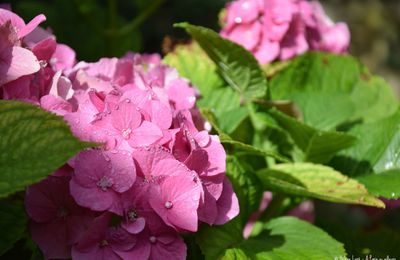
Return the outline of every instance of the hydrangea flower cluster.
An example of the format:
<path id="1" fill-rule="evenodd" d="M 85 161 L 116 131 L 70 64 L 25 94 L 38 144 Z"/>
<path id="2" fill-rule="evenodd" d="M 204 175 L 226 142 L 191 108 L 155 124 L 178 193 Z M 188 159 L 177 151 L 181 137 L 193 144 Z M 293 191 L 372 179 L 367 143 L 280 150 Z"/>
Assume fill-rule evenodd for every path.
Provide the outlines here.
<path id="1" fill-rule="evenodd" d="M 239 213 L 238 200 L 225 173 L 226 154 L 217 136 L 209 134 L 195 106 L 196 92 L 186 79 L 179 77 L 177 71 L 162 64 L 158 55 L 141 55 L 130 53 L 121 58 L 103 58 L 94 63 L 76 62 L 74 51 L 67 46 L 56 42 L 56 38 L 48 31 L 36 26 L 46 18 L 41 14 L 27 24 L 11 10 L 0 9 L 0 98 L 21 100 L 32 103 L 61 116 L 68 122 L 74 134 L 82 140 L 100 143 L 101 147 L 84 150 L 53 174 L 39 183 L 28 187 L 25 202 L 26 210 L 30 218 L 31 236 L 41 249 L 46 259 L 164 259 L 185 259 L 186 247 L 180 234 L 191 232 L 196 232 L 201 222 L 211 225 L 224 224 Z"/>
<path id="2" fill-rule="evenodd" d="M 276 60 L 285 60 L 290 59 L 309 50 L 324 51 L 341 54 L 347 51 L 350 41 L 350 34 L 346 23 L 339 23 L 335 24 L 325 13 L 322 7 L 319 3 L 314 1 L 310 2 L 306 0 L 236 0 L 227 5 L 224 20 L 224 26 L 220 33 L 224 37 L 237 43 L 253 53 L 258 61 L 262 64 L 268 63 Z"/>

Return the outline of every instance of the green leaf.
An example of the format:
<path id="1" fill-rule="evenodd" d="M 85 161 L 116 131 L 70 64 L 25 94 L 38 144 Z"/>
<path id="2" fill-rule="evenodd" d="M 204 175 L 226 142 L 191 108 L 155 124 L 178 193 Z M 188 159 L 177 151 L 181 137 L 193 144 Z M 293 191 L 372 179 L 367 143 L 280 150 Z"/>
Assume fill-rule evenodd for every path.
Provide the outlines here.
<path id="1" fill-rule="evenodd" d="M 276 159 L 282 162 L 290 162 L 290 160 L 284 156 L 272 150 L 262 149 L 256 147 L 233 139 L 228 135 L 221 130 L 218 123 L 217 119 L 214 113 L 209 109 L 200 109 L 201 113 L 204 118 L 209 122 L 216 131 L 218 133 L 221 143 L 225 144 L 229 144 L 234 146 L 246 152 L 247 153 L 261 156 L 266 157 L 271 157 Z"/>
<path id="2" fill-rule="evenodd" d="M 197 101 L 197 106 L 204 109 L 206 108 L 214 111 L 214 115 L 220 123 L 219 126 L 221 130 L 229 134 L 235 131 L 242 121 L 243 122 L 248 116 L 248 112 L 246 107 L 241 106 L 240 101 L 240 95 L 235 91 L 230 88 L 222 88 L 214 90 L 209 96 L 204 96 Z"/>
<path id="3" fill-rule="evenodd" d="M 281 217 L 270 221 L 264 227 L 264 231 L 259 235 L 244 241 L 242 235 L 242 231 L 236 220 L 223 226 L 215 227 L 204 227 L 197 235 L 197 241 L 206 259 L 269 259 L 277 260 L 296 259 L 308 259 L 312 260 L 329 259 L 346 255 L 342 244 L 336 241 L 325 232 L 309 223 L 292 217 Z"/>
<path id="4" fill-rule="evenodd" d="M 0 201 L 0 227 L 2 234 L 0 237 L 0 256 L 13 247 L 14 243 L 21 239 L 24 235 L 24 233 L 27 224 L 27 220 L 23 206 L 13 202 L 7 201 Z"/>
<path id="5" fill-rule="evenodd" d="M 373 172 L 379 172 L 390 169 L 400 167 L 400 134 L 399 130 L 400 126 L 400 110 L 393 115 L 387 118 L 374 122 L 354 126 L 347 133 L 354 135 L 360 140 L 357 144 L 350 148 L 345 150 L 332 160 L 332 165 L 336 168 L 344 172 L 350 176 L 357 176 Z"/>
<path id="6" fill-rule="evenodd" d="M 248 166 L 244 163 L 239 161 L 236 157 L 232 156 L 228 156 L 227 161 L 226 169 L 226 173 L 233 185 L 234 190 L 239 199 L 240 211 L 240 216 L 245 222 L 250 215 L 250 214 L 258 210 L 263 191 L 262 185 L 255 172 Z"/>
<path id="7" fill-rule="evenodd" d="M 243 240 L 242 229 L 240 219 L 241 218 L 237 217 L 236 218 L 225 224 L 221 226 L 207 226 L 203 225 L 202 227 L 196 235 L 196 241 L 204 255 L 205 255 L 205 259 L 215 260 L 224 253 L 227 248 L 232 248 Z"/>
<path id="8" fill-rule="evenodd" d="M 277 164 L 268 169 L 262 170 L 257 174 L 263 182 L 266 190 L 270 189 L 296 195 L 316 198 L 337 203 L 345 203 L 366 205 L 385 208 L 385 204 L 381 201 L 368 193 L 367 189 L 361 184 L 355 180 L 351 179 L 330 167 L 308 163 L 296 163 L 292 164 Z"/>
<path id="9" fill-rule="evenodd" d="M 325 53 L 310 52 L 294 59 L 283 71 L 272 78 L 270 86 L 271 99 L 276 100 L 288 99 L 296 103 L 303 115 L 304 122 L 320 129 L 329 130 L 349 120 L 359 119 L 365 121 L 374 121 L 392 114 L 396 111 L 398 104 L 392 89 L 385 81 L 378 77 L 371 76 L 367 69 L 360 64 L 357 60 L 350 56 Z"/>
<path id="10" fill-rule="evenodd" d="M 332 157 L 339 151 L 351 146 L 356 142 L 356 138 L 350 135 L 338 132 L 330 131 L 331 132 L 320 131 L 298 121 L 294 118 L 288 116 L 276 110 L 270 110 L 270 114 L 276 119 L 283 129 L 284 129 L 289 133 L 296 144 L 304 153 L 303 161 L 318 163 L 324 163 L 329 162 Z"/>
<path id="11" fill-rule="evenodd" d="M 400 169 L 394 169 L 374 174 L 368 174 L 355 178 L 366 187 L 370 193 L 374 195 L 391 199 L 396 199 L 400 198 Z"/>
<path id="12" fill-rule="evenodd" d="M 198 43 L 211 59 L 217 66 L 221 75 L 231 87 L 240 93 L 241 97 L 248 101 L 252 100 L 252 99 L 265 96 L 267 88 L 267 82 L 263 72 L 253 55 L 241 46 L 228 40 L 224 39 L 217 33 L 204 27 L 191 25 L 187 23 L 180 23 L 175 25 L 177 27 L 184 28 Z"/>
<path id="13" fill-rule="evenodd" d="M 186 45 L 179 45 L 170 53 L 165 56 L 163 60 L 164 63 L 173 67 L 176 68 L 180 75 L 190 80 L 191 83 L 200 90 L 202 96 L 211 97 L 215 89 L 222 88 L 225 84 L 223 80 L 218 74 L 216 65 L 209 58 L 199 46 L 197 43 L 194 42 Z"/>
<path id="14" fill-rule="evenodd" d="M 10 194 L 24 189 L 26 186 L 39 181 L 47 175 L 53 172 L 82 149 L 92 144 L 80 142 L 72 134 L 68 126 L 62 118 L 45 111 L 33 105 L 15 101 L 8 101 L 0 100 L 0 131 L 1 135 L 0 144 L 0 197 L 4 197 Z"/>
<path id="15" fill-rule="evenodd" d="M 0 220 L 1 218 L 0 225 L 1 230 L 0 243 L 0 256 L 13 247 L 14 243 L 21 239 L 24 235 L 27 223 L 27 219 L 25 213 L 24 206 L 21 204 L 2 200 L 0 203 Z"/>

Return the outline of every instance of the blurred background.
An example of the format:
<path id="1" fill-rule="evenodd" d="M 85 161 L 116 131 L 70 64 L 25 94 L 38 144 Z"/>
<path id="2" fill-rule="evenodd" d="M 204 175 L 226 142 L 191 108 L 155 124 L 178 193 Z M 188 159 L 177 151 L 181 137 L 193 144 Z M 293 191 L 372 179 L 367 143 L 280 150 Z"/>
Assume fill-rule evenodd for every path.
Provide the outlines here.
<path id="1" fill-rule="evenodd" d="M 44 27 L 50 27 L 57 37 L 59 42 L 66 43 L 76 50 L 78 59 L 92 61 L 104 56 L 120 56 L 129 50 L 144 52 L 160 52 L 169 50 L 171 40 L 164 41 L 167 35 L 172 39 L 184 39 L 188 37 L 182 30 L 174 29 L 171 24 L 181 21 L 186 21 L 219 30 L 218 19 L 219 12 L 228 1 L 224 0 L 10 0 L 2 2 L 11 4 L 13 9 L 26 20 L 30 19 L 39 13 L 43 13 L 48 17 Z M 349 24 L 352 37 L 351 53 L 362 60 L 371 70 L 383 76 L 395 87 L 396 91 L 400 94 L 400 0 L 321 0 L 327 13 L 336 21 L 343 21 Z"/>

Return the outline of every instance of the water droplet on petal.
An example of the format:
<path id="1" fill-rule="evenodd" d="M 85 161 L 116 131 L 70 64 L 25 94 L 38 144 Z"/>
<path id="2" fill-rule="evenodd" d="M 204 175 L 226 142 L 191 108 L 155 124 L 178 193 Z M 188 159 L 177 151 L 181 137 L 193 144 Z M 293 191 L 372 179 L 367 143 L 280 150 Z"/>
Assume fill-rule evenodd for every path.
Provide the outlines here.
<path id="1" fill-rule="evenodd" d="M 190 104 L 191 103 L 195 103 L 196 99 L 196 97 L 194 96 L 190 96 L 188 100 Z"/>
<path id="2" fill-rule="evenodd" d="M 156 243 L 157 239 L 155 236 L 150 236 L 150 238 L 149 239 L 151 243 Z"/>
<path id="3" fill-rule="evenodd" d="M 130 103 L 132 101 L 130 99 L 126 99 L 125 101 L 126 103 Z"/>
<path id="4" fill-rule="evenodd" d="M 237 24 L 241 24 L 242 22 L 242 18 L 240 17 L 236 17 L 234 20 L 235 23 Z"/>
<path id="5" fill-rule="evenodd" d="M 211 124 L 207 121 L 204 123 L 204 129 L 208 132 L 209 132 L 213 129 L 212 128 Z"/>
<path id="6" fill-rule="evenodd" d="M 40 59 L 39 64 L 42 68 L 45 68 L 47 66 L 47 62 L 45 60 L 41 60 Z"/>
<path id="7" fill-rule="evenodd" d="M 165 208 L 167 209 L 171 209 L 173 207 L 173 203 L 171 201 L 167 201 L 165 204 Z"/>

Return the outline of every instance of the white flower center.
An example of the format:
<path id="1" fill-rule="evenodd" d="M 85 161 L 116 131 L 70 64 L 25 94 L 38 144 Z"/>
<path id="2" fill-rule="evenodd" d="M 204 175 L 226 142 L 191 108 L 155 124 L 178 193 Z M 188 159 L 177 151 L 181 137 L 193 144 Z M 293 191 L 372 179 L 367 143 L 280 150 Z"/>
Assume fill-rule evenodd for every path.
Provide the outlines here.
<path id="1" fill-rule="evenodd" d="M 101 188 L 104 192 L 105 191 L 113 185 L 113 183 L 112 179 L 109 178 L 105 176 L 104 176 L 97 182 L 97 186 Z"/>
<path id="2" fill-rule="evenodd" d="M 132 129 L 130 128 L 126 129 L 123 129 L 122 131 L 122 135 L 125 140 L 129 139 L 130 137 L 131 132 L 132 134 Z"/>

